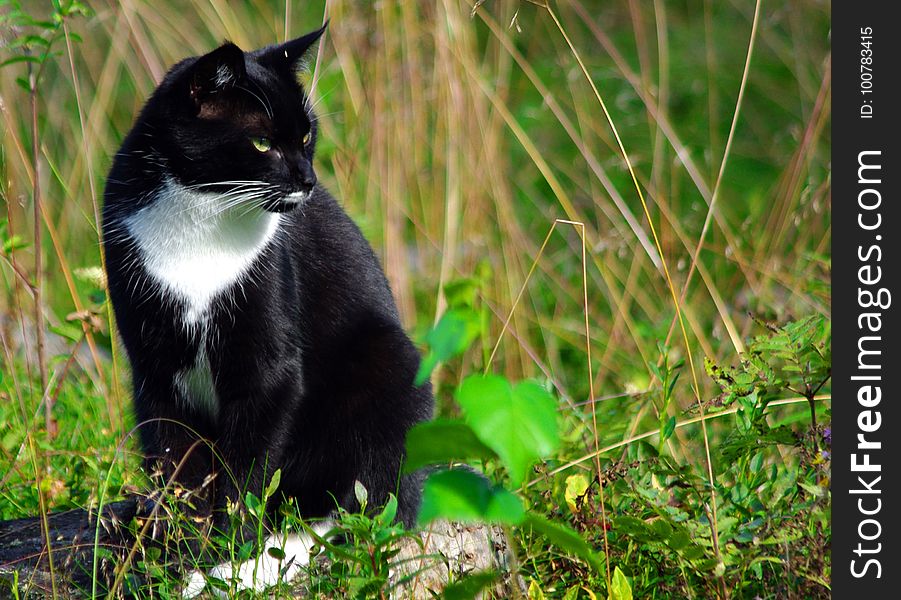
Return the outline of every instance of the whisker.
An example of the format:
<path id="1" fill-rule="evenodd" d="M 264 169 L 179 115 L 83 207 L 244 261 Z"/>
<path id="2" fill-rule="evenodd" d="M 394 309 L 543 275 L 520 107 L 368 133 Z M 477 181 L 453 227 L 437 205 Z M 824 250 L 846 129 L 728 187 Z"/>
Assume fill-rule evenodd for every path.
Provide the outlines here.
<path id="1" fill-rule="evenodd" d="M 266 112 L 267 116 L 271 119 L 273 119 L 273 115 L 271 111 L 269 106 L 255 93 L 251 90 L 245 87 L 241 86 L 235 86 L 236 88 L 246 92 L 250 94 L 256 98 L 263 107 Z"/>

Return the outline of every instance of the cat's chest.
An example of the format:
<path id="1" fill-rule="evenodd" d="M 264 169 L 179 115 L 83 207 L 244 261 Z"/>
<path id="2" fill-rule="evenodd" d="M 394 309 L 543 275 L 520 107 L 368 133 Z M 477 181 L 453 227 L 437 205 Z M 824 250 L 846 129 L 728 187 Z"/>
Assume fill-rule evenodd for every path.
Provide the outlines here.
<path id="1" fill-rule="evenodd" d="M 227 199 L 217 195 L 195 193 L 170 182 L 160 190 L 154 202 L 126 218 L 125 224 L 145 270 L 164 296 L 169 296 L 183 306 L 182 318 L 186 326 L 195 327 L 208 318 L 213 299 L 230 288 L 252 283 L 252 269 L 266 248 L 275 238 L 279 228 L 281 215 L 260 210 L 236 210 L 228 207 Z"/>
<path id="2" fill-rule="evenodd" d="M 218 414 L 219 404 L 216 383 L 217 378 L 214 374 L 208 348 L 208 327 L 204 324 L 199 329 L 197 333 L 199 337 L 196 351 L 193 357 L 193 361 L 175 373 L 173 383 L 184 401 L 199 411 L 206 414 L 215 419 Z"/>

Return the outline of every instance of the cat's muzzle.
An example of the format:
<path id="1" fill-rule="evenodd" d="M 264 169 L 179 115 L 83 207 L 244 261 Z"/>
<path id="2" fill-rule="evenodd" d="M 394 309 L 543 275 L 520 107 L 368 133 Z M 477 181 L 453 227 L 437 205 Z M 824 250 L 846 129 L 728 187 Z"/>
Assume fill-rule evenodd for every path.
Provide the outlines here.
<path id="1" fill-rule="evenodd" d="M 312 190 L 308 191 L 299 191 L 288 194 L 277 200 L 271 201 L 265 205 L 265 209 L 271 212 L 283 213 L 291 211 L 304 202 L 310 197 Z"/>

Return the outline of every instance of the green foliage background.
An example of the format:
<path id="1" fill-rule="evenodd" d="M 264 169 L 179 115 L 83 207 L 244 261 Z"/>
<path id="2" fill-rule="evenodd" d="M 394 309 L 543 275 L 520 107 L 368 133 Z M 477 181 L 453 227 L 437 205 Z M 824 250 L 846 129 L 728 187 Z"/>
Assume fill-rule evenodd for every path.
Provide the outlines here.
<path id="1" fill-rule="evenodd" d="M 405 323 L 428 354 L 442 418 L 466 417 L 454 397 L 463 378 L 486 370 L 517 385 L 541 386 L 555 400 L 561 441 L 538 452 L 546 460 L 509 471 L 477 438 L 466 456 L 542 518 L 574 529 L 620 573 L 612 578 L 525 526 L 516 530 L 521 572 L 546 596 L 576 598 L 629 585 L 637 597 L 816 597 L 828 594 L 828 477 L 830 266 L 830 6 L 822 1 L 659 0 L 543 2 L 505 1 L 264 2 L 99 0 L 71 13 L 72 2 L 0 3 L 0 60 L 16 59 L 0 70 L 2 236 L 0 315 L 0 519 L 88 504 L 140 485 L 124 355 L 116 342 L 103 291 L 96 216 L 110 159 L 146 97 L 171 63 L 231 39 L 247 50 L 305 32 L 331 17 L 329 30 L 307 76 L 321 119 L 317 174 L 364 230 L 383 261 Z M 36 281 L 33 209 L 35 177 L 41 190 L 44 275 L 41 319 L 34 318 L 32 286 Z M 38 320 L 48 325 L 50 419 L 45 418 L 34 346 Z M 592 82 L 610 113 L 648 205 L 646 214 Z M 436 334 L 432 327 L 450 308 L 458 318 L 457 337 Z M 686 328 L 683 337 L 663 266 L 667 264 Z M 604 474 L 606 505 L 600 510 L 597 468 Z M 35 18 L 31 23 L 13 18 L 17 6 Z"/>

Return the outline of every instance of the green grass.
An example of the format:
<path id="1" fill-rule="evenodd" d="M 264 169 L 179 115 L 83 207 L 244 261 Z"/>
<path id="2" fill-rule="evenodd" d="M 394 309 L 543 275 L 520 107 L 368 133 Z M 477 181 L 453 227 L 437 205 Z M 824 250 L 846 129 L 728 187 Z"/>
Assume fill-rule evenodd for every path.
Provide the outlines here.
<path id="1" fill-rule="evenodd" d="M 366 3 L 328 1 L 331 24 L 315 62 L 315 95 L 322 125 L 316 172 L 362 228 L 382 259 L 406 326 L 426 348 L 426 334 L 448 307 L 465 307 L 480 317 L 478 333 L 463 353 L 444 361 L 432 375 L 442 417 L 462 415 L 453 393 L 466 376 L 487 370 L 513 381 L 535 378 L 555 393 L 563 443 L 514 490 L 531 511 L 572 527 L 629 580 L 636 597 L 826 597 L 829 583 L 829 465 L 822 429 L 829 425 L 830 383 L 816 392 L 818 432 L 810 433 L 811 409 L 796 378 L 783 387 L 752 377 L 759 404 L 724 403 L 730 384 L 704 364 L 746 373 L 754 338 L 811 315 L 830 320 L 830 7 L 814 0 L 763 3 L 754 29 L 755 2 L 634 0 L 627 2 L 483 2 L 471 17 L 472 1 Z M 15 81 L 28 75 L 24 61 L 0 68 L 0 192 L 3 204 L 0 310 L 0 519 L 87 505 L 144 486 L 129 409 L 128 370 L 96 271 L 101 264 L 96 216 L 109 163 L 140 106 L 168 65 L 187 54 L 204 52 L 225 38 L 250 49 L 312 29 L 326 14 L 324 2 L 103 2 L 48 29 L 38 25 L 6 30 L 4 42 L 30 34 L 55 40 L 34 89 L 43 268 L 40 319 L 34 309 L 35 260 L 32 95 Z M 607 595 L 607 576 L 523 526 L 513 529 L 520 573 L 547 597 Z M 37 320 L 51 329 L 46 360 L 52 411 L 45 414 L 35 342 Z M 500 460 L 480 465 L 495 483 L 514 488 Z M 30 3 L 34 16 L 47 18 L 52 4 Z M 6 46 L 0 59 L 21 55 L 23 48 Z M 605 481 L 603 511 L 596 477 L 600 469 Z M 766 349 L 763 358 L 779 361 L 778 350 Z"/>

